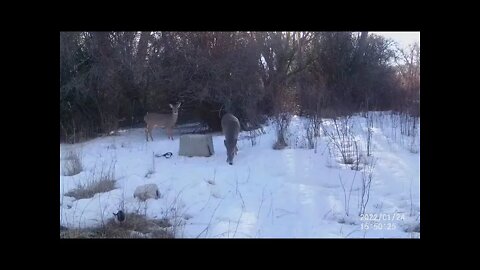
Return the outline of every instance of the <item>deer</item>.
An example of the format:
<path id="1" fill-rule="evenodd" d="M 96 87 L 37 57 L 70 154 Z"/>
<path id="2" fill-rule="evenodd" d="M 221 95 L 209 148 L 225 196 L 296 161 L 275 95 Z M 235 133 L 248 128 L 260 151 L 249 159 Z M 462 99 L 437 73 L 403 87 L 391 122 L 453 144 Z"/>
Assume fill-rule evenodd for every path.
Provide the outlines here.
<path id="1" fill-rule="evenodd" d="M 233 166 L 233 159 L 235 155 L 237 155 L 238 150 L 237 145 L 238 136 L 240 131 L 240 123 L 238 119 L 234 115 L 227 113 L 222 117 L 221 122 L 222 130 L 225 136 L 224 144 L 226 148 L 227 152 L 227 158 L 226 162 Z"/>
<path id="2" fill-rule="evenodd" d="M 153 128 L 159 127 L 166 129 L 168 138 L 173 140 L 172 129 L 176 124 L 178 116 L 178 110 L 181 104 L 180 102 L 175 105 L 169 104 L 169 105 L 172 110 L 172 114 L 147 113 L 144 118 L 146 125 L 145 132 L 147 143 L 149 134 L 151 139 L 153 142 L 152 132 Z"/>

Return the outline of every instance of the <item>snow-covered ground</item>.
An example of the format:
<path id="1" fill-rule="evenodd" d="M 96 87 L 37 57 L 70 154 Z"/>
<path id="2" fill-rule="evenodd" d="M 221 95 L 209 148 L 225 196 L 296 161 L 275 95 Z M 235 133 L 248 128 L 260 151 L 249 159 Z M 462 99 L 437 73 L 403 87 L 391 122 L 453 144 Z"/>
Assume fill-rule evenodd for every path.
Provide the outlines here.
<path id="1" fill-rule="evenodd" d="M 266 133 L 257 137 L 255 146 L 247 137 L 250 132 L 241 132 L 238 144 L 239 151 L 232 166 L 226 163 L 226 151 L 221 133 L 212 134 L 215 153 L 212 157 L 188 157 L 178 156 L 179 142 L 178 129 L 174 140 L 167 140 L 164 130 L 158 129 L 153 131 L 154 142 L 145 142 L 144 129 L 125 130 L 118 135 L 99 138 L 83 143 L 72 145 L 60 144 L 60 224 L 67 227 L 85 227 L 99 225 L 122 207 L 128 212 L 146 213 L 149 218 L 165 217 L 174 207 L 185 222 L 178 237 L 223 238 L 235 237 L 246 238 L 301 238 L 305 237 L 330 238 L 420 238 L 420 233 L 412 232 L 420 223 L 419 129 L 414 137 L 401 136 L 398 119 L 390 116 L 389 112 L 375 112 L 372 139 L 372 157 L 362 159 L 372 165 L 364 169 L 373 168 L 372 180 L 368 203 L 365 210 L 366 217 L 359 217 L 361 196 L 362 170 L 354 170 L 338 161 L 329 150 L 332 146 L 328 137 L 321 133 L 316 150 L 305 148 L 305 118 L 293 117 L 288 134 L 289 149 L 277 150 L 271 149 L 276 137 L 273 124 L 264 128 Z M 76 200 L 63 194 L 91 178 L 92 173 L 113 164 L 115 169 L 116 189 L 109 192 L 97 194 L 92 198 Z M 64 154 L 73 149 L 81 153 L 84 170 L 75 176 L 63 176 Z M 148 183 L 158 184 L 162 198 L 147 200 L 144 204 L 132 197 L 136 187 Z M 358 115 L 351 118 L 354 133 L 362 153 L 365 148 L 367 130 L 365 118 Z M 153 157 L 153 153 L 162 154 L 169 151 L 174 154 L 171 158 Z M 325 118 L 323 124 L 326 129 L 331 128 L 332 121 Z"/>

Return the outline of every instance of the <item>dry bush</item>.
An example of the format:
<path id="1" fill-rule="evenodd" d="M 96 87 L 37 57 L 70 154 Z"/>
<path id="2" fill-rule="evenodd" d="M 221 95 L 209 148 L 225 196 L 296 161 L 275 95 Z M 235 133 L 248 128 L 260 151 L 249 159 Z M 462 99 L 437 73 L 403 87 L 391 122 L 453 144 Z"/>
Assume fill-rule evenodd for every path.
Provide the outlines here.
<path id="1" fill-rule="evenodd" d="M 66 155 L 64 159 L 65 159 L 65 161 L 63 169 L 63 175 L 66 176 L 72 176 L 78 174 L 82 171 L 83 171 L 83 165 L 81 159 L 81 153 L 78 151 L 69 151 Z"/>
<path id="2" fill-rule="evenodd" d="M 104 226 L 87 228 L 61 230 L 60 235 L 61 238 L 174 238 L 174 234 L 167 228 L 173 227 L 170 221 L 166 219 L 152 220 L 147 219 L 146 216 L 134 213 L 126 213 L 126 218 L 124 222 L 119 223 L 112 218 L 108 220 Z"/>
<path id="3" fill-rule="evenodd" d="M 114 174 L 114 161 L 112 164 L 106 171 L 104 166 L 97 177 L 94 171 L 92 175 L 91 175 L 87 182 L 82 184 L 82 183 L 77 184 L 77 187 L 70 191 L 64 194 L 67 196 L 73 197 L 77 200 L 87 198 L 92 198 L 95 194 L 107 192 L 115 189 L 115 184 L 116 182 Z"/>

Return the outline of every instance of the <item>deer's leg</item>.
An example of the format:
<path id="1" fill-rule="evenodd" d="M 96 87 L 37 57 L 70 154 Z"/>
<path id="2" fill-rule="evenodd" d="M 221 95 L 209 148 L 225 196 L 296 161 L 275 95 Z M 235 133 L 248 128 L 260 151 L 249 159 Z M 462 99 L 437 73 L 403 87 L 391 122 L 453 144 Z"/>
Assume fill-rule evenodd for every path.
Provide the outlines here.
<path id="1" fill-rule="evenodd" d="M 237 155 L 238 149 L 236 144 L 235 146 L 235 153 L 234 151 L 235 155 Z"/>
<path id="2" fill-rule="evenodd" d="M 146 140 L 148 143 L 148 127 L 149 126 L 145 127 L 145 132 Z"/>
<path id="3" fill-rule="evenodd" d="M 148 134 L 150 135 L 151 141 L 153 141 L 152 130 L 153 132 L 153 127 L 150 127 L 148 130 Z"/>

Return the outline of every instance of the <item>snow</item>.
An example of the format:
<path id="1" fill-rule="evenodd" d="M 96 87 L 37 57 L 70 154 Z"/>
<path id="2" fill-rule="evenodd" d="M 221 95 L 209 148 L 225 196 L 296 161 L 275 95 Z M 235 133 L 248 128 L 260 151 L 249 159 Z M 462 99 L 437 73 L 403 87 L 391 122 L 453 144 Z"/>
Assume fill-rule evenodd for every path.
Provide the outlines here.
<path id="1" fill-rule="evenodd" d="M 419 130 L 414 138 L 400 134 L 400 127 L 394 123 L 395 117 L 388 112 L 371 112 L 375 118 L 372 138 L 373 158 L 365 159 L 371 161 L 376 160 L 369 198 L 365 213 L 382 217 L 377 223 L 368 223 L 359 216 L 359 207 L 362 172 L 354 170 L 329 155 L 329 139 L 322 134 L 318 141 L 317 151 L 305 147 L 305 118 L 293 116 L 287 138 L 290 147 L 282 150 L 275 150 L 271 148 L 275 140 L 275 130 L 273 125 L 264 126 L 265 133 L 257 137 L 254 146 L 248 138 L 249 132 L 241 132 L 238 144 L 238 153 L 232 166 L 226 163 L 226 150 L 223 143 L 223 134 L 212 133 L 215 153 L 212 157 L 178 157 L 179 141 L 178 129 L 173 141 L 167 139 L 164 130 L 158 129 L 153 130 L 154 141 L 146 143 L 143 129 L 124 130 L 117 135 L 97 138 L 87 142 L 72 145 L 60 144 L 60 224 L 67 227 L 84 227 L 100 225 L 122 208 L 127 212 L 140 212 L 150 218 L 160 218 L 171 213 L 173 208 L 184 225 L 178 235 L 187 238 L 363 238 L 420 238 L 420 233 L 407 231 L 420 223 Z M 76 200 L 64 195 L 80 183 L 84 183 L 100 170 L 114 164 L 116 188 L 109 192 L 96 194 L 93 198 Z M 81 152 L 84 171 L 74 176 L 64 176 L 62 172 L 65 154 L 72 149 Z M 161 194 L 161 198 L 140 202 L 133 197 L 136 186 L 155 183 Z M 367 127 L 364 116 L 356 115 L 351 118 L 353 131 L 361 149 L 365 149 Z M 162 154 L 166 152 L 175 153 L 170 159 L 153 157 L 153 153 Z M 330 128 L 331 120 L 324 119 L 324 128 Z M 339 179 L 344 183 L 345 193 Z"/>

